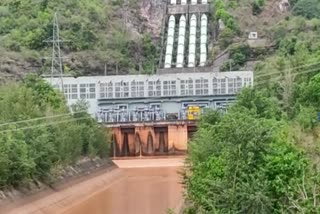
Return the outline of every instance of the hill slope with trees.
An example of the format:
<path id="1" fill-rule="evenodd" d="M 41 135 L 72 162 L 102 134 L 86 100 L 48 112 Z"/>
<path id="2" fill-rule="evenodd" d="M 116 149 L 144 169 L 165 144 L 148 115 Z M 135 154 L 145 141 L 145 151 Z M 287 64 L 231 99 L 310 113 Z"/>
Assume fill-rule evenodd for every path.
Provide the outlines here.
<path id="1" fill-rule="evenodd" d="M 50 62 L 44 58 L 51 56 L 50 44 L 46 43 L 52 36 L 53 16 L 57 11 L 62 38 L 67 41 L 63 46 L 63 55 L 67 57 L 64 68 L 65 72 L 77 75 L 84 75 L 103 74 L 106 66 L 109 73 L 130 73 L 140 72 L 149 73 L 157 67 L 159 39 L 161 26 L 161 18 L 163 14 L 163 3 L 156 1 L 144 1 L 133 0 L 128 2 L 121 0 L 76 0 L 64 1 L 60 0 L 54 1 L 42 0 L 38 1 L 28 0 L 5 0 L 0 2 L 0 73 L 3 78 L 21 76 L 29 72 L 45 72 L 49 70 Z"/>
<path id="2" fill-rule="evenodd" d="M 198 130 L 190 143 L 187 165 L 184 174 L 184 181 L 187 192 L 187 206 L 186 213 L 320 213 L 319 195 L 320 159 L 319 147 L 320 137 L 319 114 L 320 110 L 319 37 L 319 1 L 307 0 L 290 1 L 290 9 L 282 18 L 277 17 L 261 26 L 258 30 L 263 31 L 262 37 L 268 41 L 272 47 L 272 52 L 251 48 L 243 41 L 235 45 L 235 40 L 245 38 L 242 34 L 244 23 L 236 23 L 240 31 L 227 28 L 228 34 L 220 33 L 220 41 L 229 41 L 232 64 L 241 68 L 246 60 L 254 55 L 256 59 L 256 65 L 254 69 L 255 81 L 253 88 L 244 89 L 239 93 L 233 106 L 225 113 L 213 111 L 202 116 Z M 244 11 L 250 9 L 254 16 L 264 15 L 264 7 L 272 1 L 255 1 L 246 3 L 247 7 L 242 6 L 245 2 L 224 1 L 226 5 L 233 5 L 233 11 Z M 237 13 L 229 12 L 233 17 L 237 17 Z M 243 22 L 245 18 L 236 20 Z"/>

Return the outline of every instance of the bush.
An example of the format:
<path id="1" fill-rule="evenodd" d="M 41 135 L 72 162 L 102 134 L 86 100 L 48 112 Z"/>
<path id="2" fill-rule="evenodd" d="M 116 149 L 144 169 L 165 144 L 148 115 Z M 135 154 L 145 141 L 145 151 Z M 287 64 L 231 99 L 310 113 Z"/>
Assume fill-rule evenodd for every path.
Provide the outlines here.
<path id="1" fill-rule="evenodd" d="M 236 32 L 238 31 L 238 27 L 235 20 L 232 16 L 227 10 L 225 4 L 222 0 L 217 0 L 219 1 L 215 1 L 214 8 L 215 12 L 215 16 L 216 20 L 217 20 L 221 19 L 227 28 L 229 28 L 231 31 Z"/>
<path id="2" fill-rule="evenodd" d="M 296 4 L 293 10 L 293 14 L 302 16 L 308 19 L 317 18 L 319 18 L 320 16 L 320 2 L 317 0 L 299 0 Z"/>
<path id="3" fill-rule="evenodd" d="M 262 8 L 263 8 L 265 2 L 263 1 L 265 0 L 257 0 L 251 3 L 252 9 L 252 14 L 254 15 L 258 15 L 262 12 Z"/>
<path id="4" fill-rule="evenodd" d="M 235 64 L 242 66 L 244 65 L 247 60 L 250 56 L 250 49 L 249 45 L 245 44 L 236 44 L 230 47 L 230 58 L 234 60 Z"/>
<path id="5" fill-rule="evenodd" d="M 307 162 L 300 151 L 288 142 L 289 138 L 283 123 L 279 123 L 273 120 L 266 120 L 258 117 L 254 113 L 244 109 L 240 110 L 238 108 L 229 111 L 221 120 L 212 119 L 204 119 L 207 121 L 215 121 L 209 126 L 200 126 L 198 131 L 194 137 L 189 148 L 188 159 L 188 167 L 185 176 L 185 182 L 187 189 L 187 197 L 190 203 L 189 212 L 191 209 L 195 213 L 280 213 L 284 210 L 289 210 L 293 211 L 296 209 L 290 208 L 290 203 L 287 198 L 299 196 L 297 185 L 302 183 L 302 178 L 301 174 L 305 173 L 305 169 Z M 213 115 L 204 115 L 204 117 L 210 117 Z"/>
<path id="6" fill-rule="evenodd" d="M 54 89 L 46 82 L 31 75 L 20 84 L 4 85 L 0 86 L 0 94 L 3 95 L 0 99 L 0 123 L 5 125 L 0 125 L 0 188 L 11 186 L 16 186 L 34 180 L 45 180 L 52 179 L 53 170 L 76 162 L 80 157 L 84 156 L 97 157 L 95 156 L 106 157 L 109 153 L 108 138 L 107 130 L 102 129 L 89 115 L 83 112 L 72 115 L 69 111 L 65 103 L 64 96 Z M 76 109 L 76 112 L 86 110 L 85 105 Z M 9 121 L 26 121 L 17 123 Z"/>
<path id="7" fill-rule="evenodd" d="M 295 118 L 296 121 L 301 125 L 304 130 L 310 130 L 315 126 L 317 119 L 317 111 L 312 107 L 301 106 L 300 105 L 299 110 Z"/>
<path id="8" fill-rule="evenodd" d="M 220 45 L 221 49 L 223 49 L 227 48 L 231 43 L 232 45 L 233 40 L 233 36 L 234 38 L 235 34 L 230 28 L 226 27 L 219 35 L 219 47 Z"/>

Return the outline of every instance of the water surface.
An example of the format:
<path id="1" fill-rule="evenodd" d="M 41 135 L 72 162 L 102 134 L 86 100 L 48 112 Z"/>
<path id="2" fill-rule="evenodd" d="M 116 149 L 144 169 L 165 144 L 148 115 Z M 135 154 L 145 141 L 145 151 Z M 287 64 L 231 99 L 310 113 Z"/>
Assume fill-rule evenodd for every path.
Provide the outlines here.
<path id="1" fill-rule="evenodd" d="M 64 213 L 67 214 L 137 214 L 165 214 L 168 208 L 179 210 L 182 204 L 182 193 L 181 176 L 177 172 L 182 168 L 176 167 L 159 167 L 157 168 L 141 168 L 123 169 L 123 176 L 114 181 L 113 184 L 106 189 L 96 193 L 87 200 L 76 205 Z"/>

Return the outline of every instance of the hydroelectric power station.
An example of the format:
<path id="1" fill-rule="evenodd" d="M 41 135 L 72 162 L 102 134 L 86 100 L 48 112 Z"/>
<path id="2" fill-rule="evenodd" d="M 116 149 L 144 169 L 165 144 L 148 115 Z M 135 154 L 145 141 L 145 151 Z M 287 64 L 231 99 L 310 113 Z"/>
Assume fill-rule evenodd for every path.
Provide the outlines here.
<path id="1" fill-rule="evenodd" d="M 82 99 L 89 103 L 89 113 L 106 127 L 112 129 L 112 151 L 114 157 L 161 155 L 182 153 L 186 151 L 188 139 L 196 129 L 196 122 L 199 115 L 207 109 L 216 109 L 225 110 L 233 101 L 237 93 L 244 87 L 253 86 L 253 72 L 249 71 L 217 72 L 212 67 L 207 65 L 208 45 L 208 30 L 210 7 L 207 0 L 170 0 L 167 5 L 165 19 L 163 23 L 164 34 L 157 73 L 152 75 L 127 75 L 68 77 L 53 77 L 45 79 L 55 87 L 63 91 L 70 105 Z"/>

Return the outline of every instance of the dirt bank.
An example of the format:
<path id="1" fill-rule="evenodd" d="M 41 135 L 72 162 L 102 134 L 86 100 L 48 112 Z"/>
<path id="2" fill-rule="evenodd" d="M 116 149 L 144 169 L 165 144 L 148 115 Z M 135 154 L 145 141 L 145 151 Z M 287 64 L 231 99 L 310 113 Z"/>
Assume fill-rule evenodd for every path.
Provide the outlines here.
<path id="1" fill-rule="evenodd" d="M 75 184 L 71 184 L 63 189 L 44 194 L 42 198 L 35 199 L 29 198 L 29 202 L 22 205 L 17 205 L 8 212 L 2 212 L 0 209 L 0 213 L 20 214 L 27 213 L 35 213 L 39 214 L 44 213 L 48 214 L 55 213 L 74 214 L 89 213 L 98 214 L 115 213 L 120 214 L 124 213 L 133 214 L 137 213 L 141 214 L 154 213 L 165 213 L 167 208 L 172 208 L 179 211 L 183 203 L 182 196 L 182 187 L 180 183 L 181 179 L 177 172 L 182 165 L 183 158 L 172 158 L 167 161 L 160 159 L 130 160 L 133 167 L 135 162 L 141 167 L 137 168 L 125 169 L 117 168 L 107 171 L 107 170 Z"/>
<path id="2" fill-rule="evenodd" d="M 64 189 L 67 187 L 75 185 L 83 181 L 107 172 L 113 169 L 117 168 L 110 159 L 93 159 L 83 158 L 73 166 L 70 166 L 60 170 L 59 176 L 58 176 L 53 184 L 47 185 L 43 183 L 39 182 L 35 183 L 31 183 L 22 187 L 16 188 L 12 188 L 0 191 L 0 213 L 6 213 L 16 207 L 22 206 L 31 202 L 39 199 L 56 192 Z"/>

